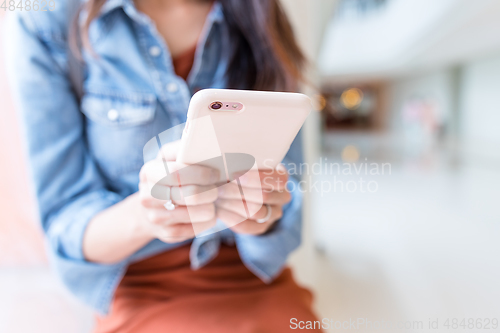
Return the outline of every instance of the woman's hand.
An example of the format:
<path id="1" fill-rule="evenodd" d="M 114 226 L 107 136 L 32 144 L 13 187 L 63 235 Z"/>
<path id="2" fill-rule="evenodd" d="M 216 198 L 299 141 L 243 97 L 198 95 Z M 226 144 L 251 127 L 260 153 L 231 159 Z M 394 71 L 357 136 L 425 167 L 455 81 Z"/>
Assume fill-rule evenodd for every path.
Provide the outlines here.
<path id="1" fill-rule="evenodd" d="M 163 146 L 157 158 L 145 164 L 141 170 L 139 187 L 140 203 L 144 209 L 147 222 L 146 229 L 153 237 L 168 243 L 178 242 L 193 238 L 196 235 L 216 225 L 216 213 L 214 203 L 217 198 L 217 190 L 214 185 L 219 179 L 219 171 L 201 165 L 192 165 L 180 172 L 175 172 L 187 166 L 175 162 L 180 140 Z M 176 205 L 175 209 L 169 210 L 164 206 L 169 200 Z M 152 186 L 156 186 L 153 194 L 158 194 L 153 197 L 151 193 Z M 164 170 L 168 167 L 169 174 Z M 159 193 L 162 199 L 157 199 Z"/>
<path id="2" fill-rule="evenodd" d="M 230 227 L 234 232 L 244 234 L 259 235 L 264 233 L 270 229 L 276 221 L 282 217 L 282 206 L 291 201 L 291 194 L 287 191 L 286 186 L 288 179 L 288 174 L 284 166 L 280 165 L 274 170 L 249 171 L 238 179 L 243 189 L 245 202 L 247 209 L 242 204 L 241 194 L 238 185 L 233 182 L 220 187 L 218 198 L 215 204 L 217 208 L 217 217 Z M 268 204 L 271 209 L 271 213 L 267 221 L 258 224 L 257 220 L 264 219 L 268 216 Z M 251 211 L 258 211 L 247 220 L 246 210 Z"/>
<path id="3" fill-rule="evenodd" d="M 129 196 L 122 201 L 102 211 L 92 218 L 87 227 L 83 239 L 83 254 L 86 260 L 93 262 L 107 264 L 119 262 L 128 257 L 154 239 L 159 239 L 165 242 L 178 242 L 193 238 L 197 234 L 215 225 L 216 218 L 214 202 L 217 198 L 217 190 L 213 185 L 219 178 L 219 171 L 201 166 L 191 166 L 178 178 L 174 171 L 185 167 L 175 162 L 180 142 L 174 142 L 163 146 L 158 158 L 145 164 L 140 173 L 140 191 Z M 151 195 L 151 188 L 159 182 L 156 189 L 168 196 L 177 207 L 170 211 L 162 205 L 168 201 L 155 198 Z M 165 172 L 165 162 L 168 166 L 169 175 Z M 181 179 L 182 187 L 178 186 Z"/>
<path id="4" fill-rule="evenodd" d="M 97 214 L 88 224 L 83 239 L 83 253 L 86 260 L 99 263 L 116 263 L 126 258 L 154 239 L 159 239 L 165 242 L 178 242 L 190 239 L 215 225 L 218 217 L 235 232 L 256 235 L 265 233 L 282 215 L 282 206 L 290 201 L 291 197 L 285 187 L 289 176 L 283 166 L 275 169 L 257 172 L 251 171 L 238 178 L 244 190 L 247 210 L 255 213 L 250 219 L 246 218 L 246 210 L 241 201 L 240 189 L 236 184 L 230 183 L 216 189 L 215 185 L 219 179 L 219 171 L 198 165 L 186 167 L 175 162 L 180 142 L 174 142 L 163 146 L 158 158 L 145 164 L 140 172 L 139 192 L 131 195 L 120 202 Z M 174 210 L 167 210 L 164 206 L 169 198 L 176 206 Z M 255 220 L 266 218 L 268 214 L 267 205 L 271 206 L 271 214 L 265 223 L 259 223 Z M 156 186 L 155 198 L 151 194 L 152 186 Z M 182 170 L 177 177 L 176 170 Z M 165 165 L 169 171 L 167 176 Z"/>

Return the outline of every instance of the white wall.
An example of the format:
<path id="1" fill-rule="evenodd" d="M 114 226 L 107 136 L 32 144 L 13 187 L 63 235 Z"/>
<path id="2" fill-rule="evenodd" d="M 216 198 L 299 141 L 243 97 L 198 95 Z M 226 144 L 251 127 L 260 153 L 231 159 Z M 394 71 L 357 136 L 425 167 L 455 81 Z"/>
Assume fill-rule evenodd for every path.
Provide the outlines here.
<path id="1" fill-rule="evenodd" d="M 412 133 L 412 129 L 405 125 L 401 114 L 405 102 L 413 98 L 418 98 L 434 100 L 438 106 L 440 118 L 447 128 L 447 134 L 451 134 L 455 113 L 458 115 L 458 148 L 464 163 L 469 164 L 481 164 L 487 166 L 496 166 L 500 165 L 500 104 L 500 55 L 472 61 L 461 66 L 459 77 L 455 77 L 455 72 L 451 69 L 440 69 L 404 78 L 394 79 L 387 84 L 387 91 L 386 95 L 390 118 L 388 122 L 390 131 L 394 134 L 398 134 L 405 139 L 409 139 Z M 412 144 L 425 143 L 429 144 L 432 138 L 417 137 L 426 133 L 413 133 L 418 142 L 411 141 L 406 143 Z M 455 92 L 454 88 L 455 84 L 459 85 Z M 458 83 L 453 80 L 459 79 Z"/>
<path id="2" fill-rule="evenodd" d="M 464 66 L 463 74 L 461 102 L 462 110 L 461 122 L 462 142 L 465 155 L 468 159 L 476 159 L 487 163 L 490 161 L 500 162 L 500 55 L 486 59 L 478 60 Z"/>

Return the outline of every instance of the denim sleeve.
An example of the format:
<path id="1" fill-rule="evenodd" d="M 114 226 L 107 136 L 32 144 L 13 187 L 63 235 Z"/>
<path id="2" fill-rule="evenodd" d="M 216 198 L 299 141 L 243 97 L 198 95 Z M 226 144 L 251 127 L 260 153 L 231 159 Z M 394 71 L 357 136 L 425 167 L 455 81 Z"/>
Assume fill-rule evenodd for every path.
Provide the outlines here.
<path id="1" fill-rule="evenodd" d="M 289 178 L 288 187 L 292 195 L 292 201 L 283 207 L 283 216 L 273 227 L 270 231 L 262 235 L 257 236 L 240 234 L 235 234 L 235 238 L 239 253 L 246 266 L 264 282 L 269 283 L 280 274 L 285 265 L 289 254 L 297 248 L 301 242 L 302 218 L 302 193 L 299 184 L 301 176 L 289 169 L 295 166 L 295 170 L 299 169 L 300 164 L 303 158 L 302 154 L 301 133 L 299 132 L 292 145 L 283 162 L 288 168 L 291 174 Z"/>
<path id="2" fill-rule="evenodd" d="M 72 261 L 85 262 L 82 250 L 82 236 L 90 219 L 99 212 L 123 199 L 118 194 L 108 191 L 102 178 L 87 149 L 84 134 L 84 118 L 80 110 L 67 75 L 66 45 L 62 40 L 62 35 L 53 30 L 41 31 L 31 16 L 25 12 L 12 14 L 7 21 L 6 56 L 9 74 L 26 140 L 30 169 L 34 183 L 40 219 L 51 251 L 56 258 Z"/>

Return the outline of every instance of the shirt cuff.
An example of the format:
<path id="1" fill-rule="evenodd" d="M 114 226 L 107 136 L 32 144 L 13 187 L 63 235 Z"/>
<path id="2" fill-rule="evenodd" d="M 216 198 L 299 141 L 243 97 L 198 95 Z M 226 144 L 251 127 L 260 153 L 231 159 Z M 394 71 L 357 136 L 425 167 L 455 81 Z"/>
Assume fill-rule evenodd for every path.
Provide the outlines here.
<path id="1" fill-rule="evenodd" d="M 95 215 L 122 200 L 122 196 L 106 190 L 100 190 L 87 193 L 78 197 L 68 204 L 54 216 L 51 219 L 48 225 L 47 235 L 48 241 L 53 251 L 59 255 L 68 259 L 80 260 L 84 260 L 83 250 L 82 246 L 84 233 L 89 222 Z"/>

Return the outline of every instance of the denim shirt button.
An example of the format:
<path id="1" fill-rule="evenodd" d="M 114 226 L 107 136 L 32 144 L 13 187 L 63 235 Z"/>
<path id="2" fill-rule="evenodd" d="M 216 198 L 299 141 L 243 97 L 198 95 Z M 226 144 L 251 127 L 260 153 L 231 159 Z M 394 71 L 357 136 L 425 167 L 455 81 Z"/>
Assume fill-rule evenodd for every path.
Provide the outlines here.
<path id="1" fill-rule="evenodd" d="M 149 48 L 149 53 L 152 57 L 156 57 L 160 55 L 161 54 L 161 50 L 160 47 L 156 46 L 153 46 Z"/>
<path id="2" fill-rule="evenodd" d="M 178 91 L 178 89 L 179 89 L 177 84 L 173 82 L 171 83 L 169 83 L 166 87 L 167 91 L 171 93 L 174 93 Z"/>
<path id="3" fill-rule="evenodd" d="M 107 114 L 108 119 L 112 121 L 116 121 L 118 119 L 119 115 L 118 111 L 114 109 L 110 109 Z"/>

